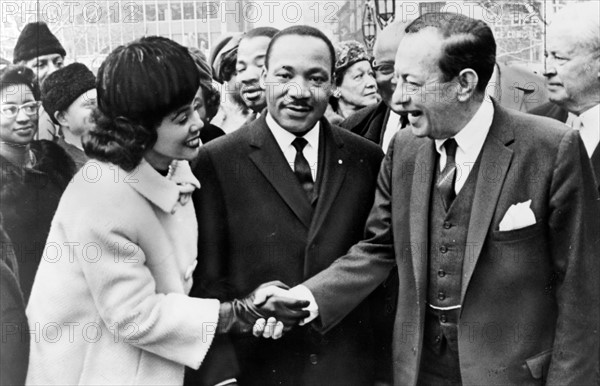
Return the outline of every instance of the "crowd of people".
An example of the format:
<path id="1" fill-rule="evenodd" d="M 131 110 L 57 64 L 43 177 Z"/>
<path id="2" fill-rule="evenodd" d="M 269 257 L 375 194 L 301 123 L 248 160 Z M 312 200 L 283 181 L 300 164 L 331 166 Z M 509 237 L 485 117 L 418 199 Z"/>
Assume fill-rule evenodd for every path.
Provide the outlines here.
<path id="1" fill-rule="evenodd" d="M 600 13 L 597 2 L 566 5 L 548 27 L 547 64 L 543 76 L 496 61 L 496 42 L 487 23 L 454 13 L 428 13 L 410 21 L 395 20 L 377 36 L 372 56 L 359 41 L 334 42 L 316 28 L 299 24 L 282 30 L 260 27 L 221 39 L 209 55 L 160 36 L 143 37 L 112 50 L 95 74 L 82 63 L 65 64 L 67 52 L 43 21 L 25 25 L 15 47 L 13 62 L 0 70 L 0 165 L 1 307 L 0 384 L 265 385 L 597 385 L 600 381 L 600 145 Z"/>

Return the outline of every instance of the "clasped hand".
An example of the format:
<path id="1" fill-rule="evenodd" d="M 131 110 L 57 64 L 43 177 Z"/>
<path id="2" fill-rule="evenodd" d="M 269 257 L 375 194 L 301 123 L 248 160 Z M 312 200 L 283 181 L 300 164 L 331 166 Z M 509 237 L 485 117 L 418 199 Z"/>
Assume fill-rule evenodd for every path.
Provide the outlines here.
<path id="1" fill-rule="evenodd" d="M 274 281 L 263 284 L 245 298 L 222 303 L 219 312 L 219 321 L 217 329 L 217 333 L 234 333 L 243 334 L 252 331 L 255 336 L 277 339 L 282 336 L 283 332 L 287 331 L 310 315 L 309 311 L 303 309 L 309 306 L 309 301 L 292 298 L 287 292 L 288 286 L 278 281 Z"/>

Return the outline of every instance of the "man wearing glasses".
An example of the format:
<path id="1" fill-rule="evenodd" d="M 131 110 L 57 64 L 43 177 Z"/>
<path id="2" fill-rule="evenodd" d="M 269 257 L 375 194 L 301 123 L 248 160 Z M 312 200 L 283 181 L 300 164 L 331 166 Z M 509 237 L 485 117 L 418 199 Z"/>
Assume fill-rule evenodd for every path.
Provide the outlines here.
<path id="1" fill-rule="evenodd" d="M 355 113 L 342 122 L 341 126 L 379 145 L 386 151 L 393 136 L 398 130 L 406 125 L 405 120 L 390 109 L 391 98 L 395 88 L 394 76 L 394 60 L 400 41 L 404 35 L 407 21 L 397 20 L 384 29 L 376 40 L 373 52 L 374 56 L 373 67 L 379 92 L 382 98 L 382 102 L 367 107 Z"/>

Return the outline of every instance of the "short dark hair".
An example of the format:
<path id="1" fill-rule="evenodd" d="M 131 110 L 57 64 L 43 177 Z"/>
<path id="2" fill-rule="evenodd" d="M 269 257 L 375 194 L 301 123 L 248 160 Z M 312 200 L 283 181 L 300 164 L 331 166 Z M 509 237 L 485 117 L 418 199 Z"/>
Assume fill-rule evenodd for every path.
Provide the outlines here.
<path id="1" fill-rule="evenodd" d="M 445 78 L 444 81 L 448 81 L 456 76 L 465 68 L 471 68 L 477 73 L 479 80 L 476 89 L 480 92 L 484 92 L 493 72 L 496 60 L 496 43 L 491 29 L 486 23 L 460 14 L 440 12 L 441 13 L 428 13 L 421 16 L 406 27 L 406 34 L 413 34 L 429 27 L 437 29 L 444 36 L 443 51 L 439 63 L 439 67 Z"/>
<path id="2" fill-rule="evenodd" d="M 289 36 L 293 35 L 300 36 L 307 36 L 316 38 L 322 40 L 327 46 L 329 50 L 331 59 L 331 67 L 332 83 L 333 81 L 333 75 L 335 71 L 335 58 L 336 58 L 334 46 L 328 37 L 323 32 L 316 28 L 305 25 L 299 25 L 286 28 L 275 35 L 269 44 L 266 54 L 265 63 L 265 68 L 268 68 L 271 51 L 276 41 L 285 36 Z"/>
<path id="3" fill-rule="evenodd" d="M 200 75 L 195 63 L 186 48 L 167 38 L 154 36 L 141 38 L 126 45 L 118 47 L 110 53 L 99 69 L 97 79 L 98 107 L 94 112 L 93 117 L 96 124 L 84 141 L 84 149 L 90 157 L 115 164 L 126 170 L 131 170 L 139 164 L 146 150 L 153 146 L 157 138 L 156 129 L 164 117 L 176 109 L 192 102 L 200 85 Z"/>
<path id="4" fill-rule="evenodd" d="M 276 34 L 280 32 L 280 30 L 276 28 L 272 27 L 258 27 L 253 29 L 252 29 L 245 34 L 242 38 L 242 40 L 247 39 L 249 39 L 257 37 L 266 37 L 272 39 Z"/>
<path id="5" fill-rule="evenodd" d="M 35 100 L 40 101 L 40 90 L 38 82 L 35 79 L 35 73 L 29 68 L 22 65 L 9 65 L 0 71 L 0 91 L 10 86 L 22 84 L 28 86 L 32 93 Z"/>
<path id="6" fill-rule="evenodd" d="M 221 96 L 219 90 L 217 90 L 211 82 L 202 81 L 200 84 L 200 88 L 202 92 L 202 95 L 206 112 L 206 120 L 210 122 L 218 112 L 220 106 L 220 102 Z"/>

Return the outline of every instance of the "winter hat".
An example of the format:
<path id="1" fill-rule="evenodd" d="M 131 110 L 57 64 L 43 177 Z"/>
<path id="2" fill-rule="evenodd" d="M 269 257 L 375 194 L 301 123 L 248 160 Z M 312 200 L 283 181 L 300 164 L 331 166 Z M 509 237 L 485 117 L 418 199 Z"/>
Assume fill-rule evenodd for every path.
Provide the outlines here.
<path id="1" fill-rule="evenodd" d="M 334 75 L 337 83 L 341 83 L 343 76 L 347 69 L 357 62 L 365 60 L 370 61 L 371 58 L 366 49 L 361 43 L 353 40 L 339 42 L 335 47 L 336 59 Z"/>
<path id="2" fill-rule="evenodd" d="M 44 108 L 54 123 L 59 124 L 54 116 L 56 111 L 65 111 L 76 99 L 87 91 L 96 87 L 94 74 L 83 64 L 79 63 L 73 63 L 50 74 L 42 84 L 42 103 Z"/>
<path id="3" fill-rule="evenodd" d="M 54 54 L 57 53 L 66 57 L 66 51 L 56 37 L 50 30 L 45 22 L 34 22 L 26 25 L 19 36 L 13 54 L 13 63 L 17 63 L 21 61 L 28 60 L 44 55 Z"/>

